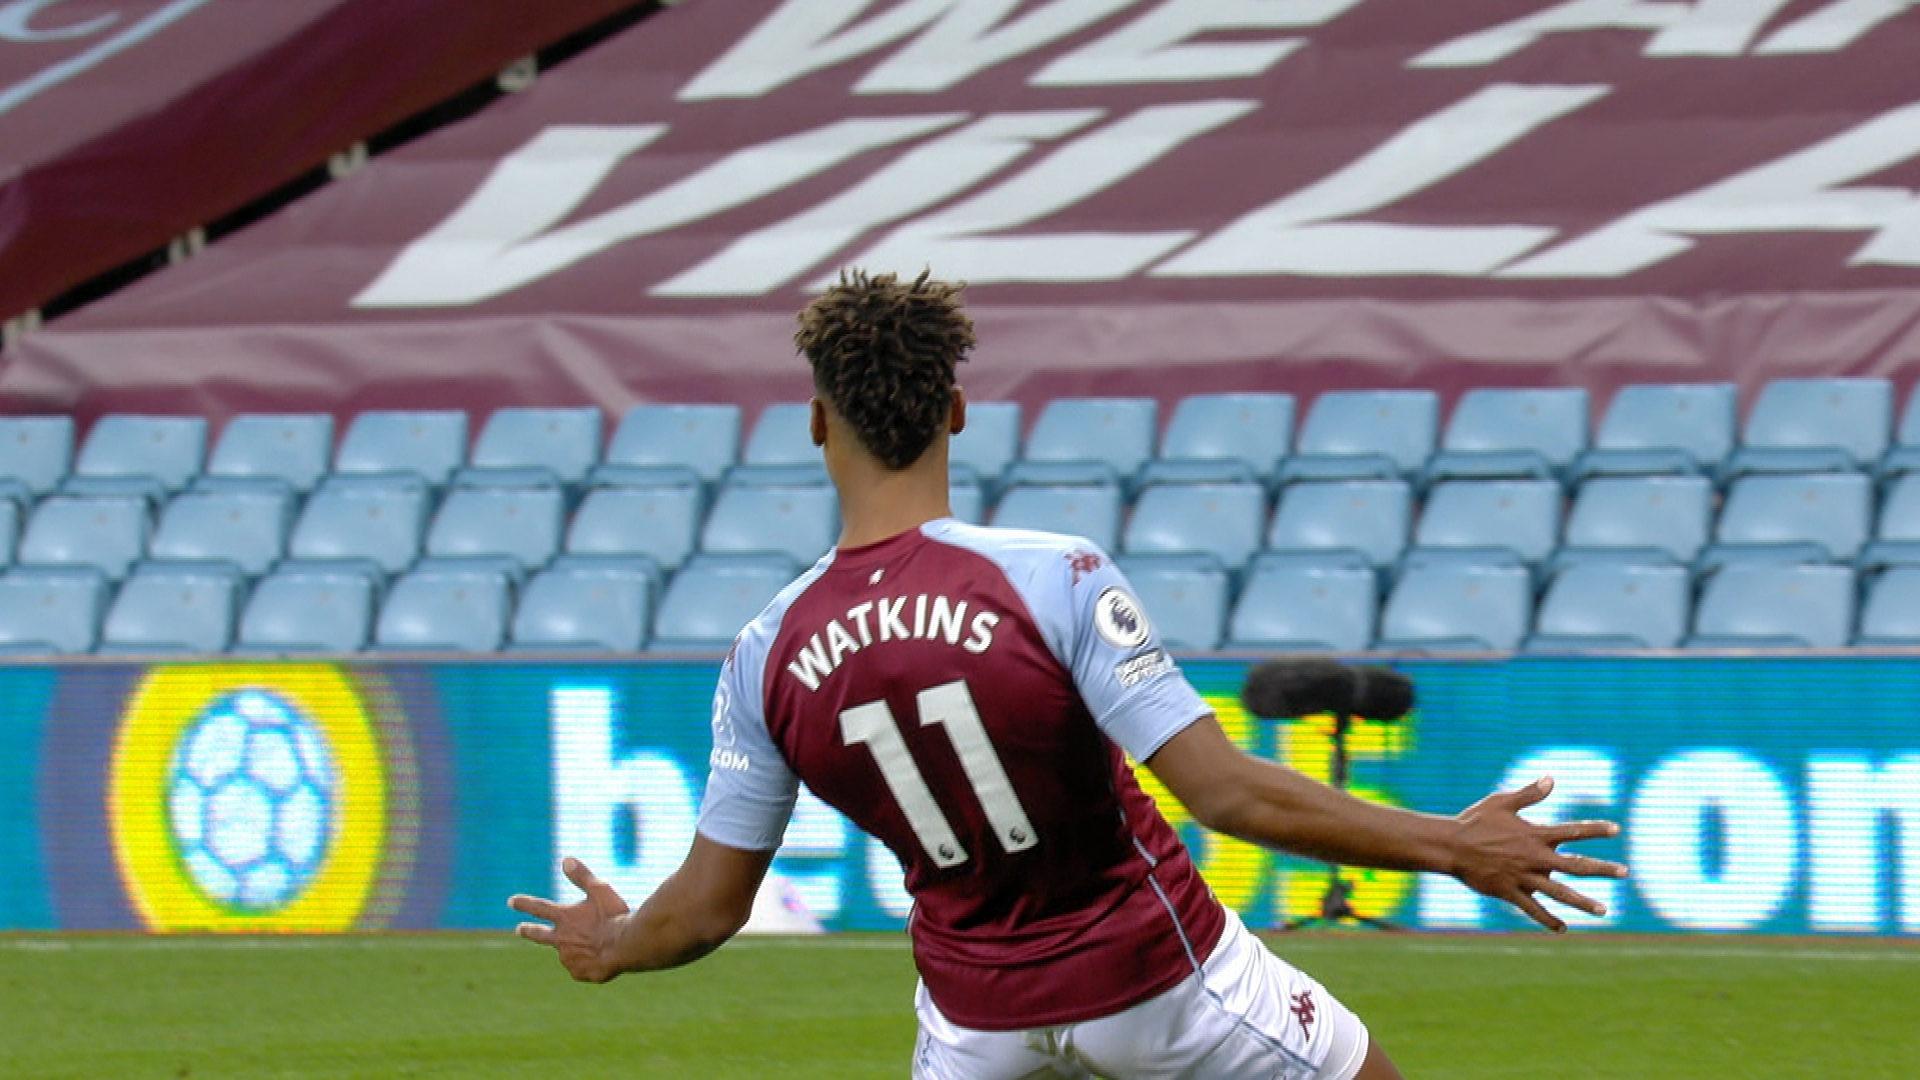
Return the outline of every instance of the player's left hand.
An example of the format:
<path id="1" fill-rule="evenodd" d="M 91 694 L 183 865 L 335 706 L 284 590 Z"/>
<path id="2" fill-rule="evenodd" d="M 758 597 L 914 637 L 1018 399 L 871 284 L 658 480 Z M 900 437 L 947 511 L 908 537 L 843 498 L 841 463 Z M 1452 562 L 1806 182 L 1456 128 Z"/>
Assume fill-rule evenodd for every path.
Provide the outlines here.
<path id="1" fill-rule="evenodd" d="M 1460 825 L 1453 876 L 1485 895 L 1510 903 L 1547 929 L 1560 934 L 1567 929 L 1566 923 L 1546 909 L 1534 895 L 1540 894 L 1591 915 L 1605 915 L 1605 906 L 1551 876 L 1556 873 L 1576 876 L 1626 878 L 1629 869 L 1617 863 L 1560 852 L 1560 844 L 1616 836 L 1620 828 L 1612 822 L 1587 820 L 1551 825 L 1534 824 L 1521 817 L 1519 812 L 1544 800 L 1553 790 L 1552 778 L 1546 777 L 1517 790 L 1490 795 L 1458 815 Z"/>
<path id="2" fill-rule="evenodd" d="M 525 895 L 515 895 L 509 899 L 509 908 L 549 924 L 523 922 L 515 929 L 519 937 L 554 947 L 563 966 L 577 982 L 604 983 L 622 973 L 616 961 L 620 931 L 630 908 L 612 887 L 601 881 L 580 861 L 570 857 L 563 860 L 562 869 L 567 878 L 585 894 L 582 899 L 569 905 Z"/>

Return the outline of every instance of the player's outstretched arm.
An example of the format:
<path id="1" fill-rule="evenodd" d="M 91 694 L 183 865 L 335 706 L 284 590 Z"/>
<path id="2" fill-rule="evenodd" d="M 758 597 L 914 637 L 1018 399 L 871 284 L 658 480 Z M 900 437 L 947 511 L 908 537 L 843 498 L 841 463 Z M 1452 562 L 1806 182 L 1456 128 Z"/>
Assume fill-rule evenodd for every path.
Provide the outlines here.
<path id="1" fill-rule="evenodd" d="M 688 964 L 717 949 L 743 927 L 775 853 L 744 851 L 721 845 L 697 834 L 684 863 L 635 911 L 578 859 L 564 859 L 563 872 L 586 895 L 570 905 L 519 894 L 509 899 L 511 909 L 544 922 L 521 923 L 516 930 L 520 937 L 556 948 L 564 968 L 579 982 L 604 983 L 624 973 L 657 970 Z"/>
<path id="2" fill-rule="evenodd" d="M 1563 932 L 1566 924 L 1540 905 L 1536 893 L 1595 915 L 1604 913 L 1603 906 L 1550 876 L 1554 873 L 1594 877 L 1625 877 L 1628 869 L 1618 864 L 1561 852 L 1559 845 L 1618 834 L 1617 824 L 1601 821 L 1581 821 L 1548 826 L 1529 823 L 1518 812 L 1543 800 L 1552 791 L 1549 777 L 1516 791 L 1494 794 L 1450 819 L 1364 802 L 1278 764 L 1244 754 L 1227 737 L 1210 714 L 1170 740 L 1145 763 L 1203 826 L 1244 840 L 1343 865 L 1450 874 L 1482 893 L 1513 905 L 1550 930 Z"/>

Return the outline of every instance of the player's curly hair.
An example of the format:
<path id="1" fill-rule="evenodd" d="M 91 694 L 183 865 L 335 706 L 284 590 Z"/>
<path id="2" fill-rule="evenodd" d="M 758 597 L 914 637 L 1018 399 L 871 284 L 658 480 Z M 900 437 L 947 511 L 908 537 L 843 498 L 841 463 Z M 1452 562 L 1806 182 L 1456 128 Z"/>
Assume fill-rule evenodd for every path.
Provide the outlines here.
<path id="1" fill-rule="evenodd" d="M 904 469 L 922 456 L 948 421 L 957 366 L 975 345 L 973 323 L 960 306 L 961 285 L 932 280 L 926 271 L 908 285 L 890 273 L 871 276 L 858 269 L 842 272 L 840 280 L 800 313 L 795 343 L 811 364 L 816 390 L 852 428 L 864 446 L 889 469 Z"/>

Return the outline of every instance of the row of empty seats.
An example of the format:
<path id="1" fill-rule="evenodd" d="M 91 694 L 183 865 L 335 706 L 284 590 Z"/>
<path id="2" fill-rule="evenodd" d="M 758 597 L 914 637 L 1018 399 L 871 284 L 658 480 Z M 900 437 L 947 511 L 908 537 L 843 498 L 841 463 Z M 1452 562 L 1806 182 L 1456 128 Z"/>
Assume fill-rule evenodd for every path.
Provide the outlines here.
<path id="1" fill-rule="evenodd" d="M 1098 480 L 1100 469 L 1135 487 L 1168 480 L 1248 480 L 1276 486 L 1305 480 L 1404 479 L 1424 488 L 1446 480 L 1508 478 L 1551 480 L 1573 485 L 1593 476 L 1706 475 L 1720 485 L 1749 474 L 1865 471 L 1888 477 L 1920 469 L 1920 389 L 1910 399 L 1896 437 L 1893 386 L 1880 378 L 1778 380 L 1765 387 L 1740 430 L 1732 384 L 1636 385 L 1614 395 L 1594 439 L 1589 440 L 1590 396 L 1581 388 L 1471 390 L 1460 398 L 1442 432 L 1439 396 L 1427 390 L 1334 392 L 1318 396 L 1295 436 L 1295 401 L 1283 394 L 1198 395 L 1181 400 L 1164 433 L 1155 439 L 1157 409 L 1151 399 L 1064 399 L 1044 409 L 1018 461 L 1011 455 L 1019 419 L 998 420 L 990 455 L 956 441 L 956 458 L 986 476 L 1016 483 Z"/>
<path id="2" fill-rule="evenodd" d="M 1653 649 L 1792 649 L 1920 645 L 1920 567 L 1901 567 L 1873 577 L 1862 602 L 1855 570 L 1835 565 L 1752 563 L 1730 566 L 1712 575 L 1696 591 L 1684 567 L 1601 563 L 1574 566 L 1554 577 L 1536 603 L 1534 584 L 1523 567 L 1436 563 L 1406 570 L 1380 605 L 1374 576 L 1361 569 L 1257 562 L 1229 617 L 1223 602 L 1209 605 L 1205 597 L 1225 583 L 1196 569 L 1183 576 L 1163 568 L 1132 566 L 1135 586 L 1169 640 L 1182 647 L 1198 649 L 1227 617 L 1227 647 L 1246 650 L 1590 652 Z"/>
<path id="3" fill-rule="evenodd" d="M 1216 649 L 1368 651 L 1600 651 L 1657 648 L 1838 648 L 1850 644 L 1920 646 L 1920 567 L 1898 567 L 1874 577 L 1861 603 L 1854 569 L 1836 565 L 1756 563 L 1729 566 L 1708 577 L 1696 596 L 1684 567 L 1593 562 L 1569 568 L 1552 579 L 1536 607 L 1534 582 L 1523 567 L 1441 562 L 1405 569 L 1384 597 L 1371 569 L 1260 558 L 1237 595 L 1217 561 L 1176 556 L 1121 558 L 1121 564 L 1170 647 L 1186 651 Z M 558 560 L 517 587 L 503 574 L 432 565 L 407 573 L 385 591 L 372 578 L 293 563 L 253 583 L 190 564 L 145 564 L 115 589 L 102 575 L 55 568 L 19 568 L 0 577 L 0 651 L 14 656 L 65 653 L 291 653 L 560 651 L 718 651 L 800 570 L 780 555 L 698 555 L 662 591 L 654 579 L 615 562 Z"/>
<path id="4" fill-rule="evenodd" d="M 500 409 L 467 455 L 464 413 L 361 413 L 334 450 L 329 416 L 235 417 L 199 472 L 207 425 L 199 418 L 106 417 L 96 425 L 69 471 L 74 426 L 65 417 L 0 419 L 0 562 L 17 562 L 0 597 L 0 646 L 16 651 L 291 649 L 569 647 L 609 649 L 716 647 L 738 628 L 700 622 L 726 603 L 675 603 L 714 590 L 763 599 L 833 542 L 838 511 L 797 405 L 768 408 L 736 461 L 741 415 L 733 406 L 640 406 L 625 417 L 603 457 L 597 410 Z M 1496 648 L 1580 638 L 1652 648 L 1732 636 L 1714 623 L 1720 570 L 1748 562 L 1847 570 L 1852 590 L 1873 589 L 1858 627 L 1796 635 L 1807 645 L 1902 638 L 1875 615 L 1880 570 L 1920 563 L 1920 476 L 1906 476 L 1896 446 L 1877 461 L 1885 488 L 1803 436 L 1797 448 L 1770 416 L 1818 391 L 1830 412 L 1877 399 L 1890 427 L 1892 390 L 1881 380 L 1805 380 L 1769 385 L 1748 421 L 1748 444 L 1715 463 L 1705 450 L 1626 444 L 1617 415 L 1665 415 L 1674 434 L 1715 426 L 1680 421 L 1724 414 L 1731 451 L 1731 387 L 1633 387 L 1616 394 L 1597 446 L 1576 457 L 1534 450 L 1462 448 L 1490 402 L 1540 416 L 1585 395 L 1578 391 L 1477 391 L 1462 398 L 1441 453 L 1416 469 L 1365 466 L 1371 452 L 1325 453 L 1333 433 L 1364 440 L 1402 433 L 1392 407 L 1418 401 L 1438 421 L 1433 394 L 1322 394 L 1291 456 L 1293 401 L 1284 395 L 1202 395 L 1181 402 L 1154 458 L 1126 456 L 1153 447 L 1153 402 L 1133 399 L 1066 399 L 1047 406 L 1018 457 L 1019 406 L 987 402 L 955 444 L 955 510 L 961 518 L 1086 535 L 1133 563 L 1152 609 L 1183 648 L 1286 647 L 1294 640 L 1352 649 L 1454 638 Z M 1587 581 L 1599 566 L 1682 583 L 1683 601 L 1658 622 L 1603 635 L 1566 632 L 1564 580 Z M 1479 632 L 1435 636 L 1400 618 L 1424 581 L 1456 572 L 1470 579 L 1525 581 L 1525 610 Z M 1309 580 L 1346 600 L 1340 630 L 1305 636 L 1268 625 L 1263 588 Z M 1444 463 L 1448 455 L 1547 459 L 1545 472 Z M 56 634 L 28 598 L 75 613 Z M 319 596 L 339 620 L 292 617 Z M 602 606 L 592 619 L 561 619 L 570 603 Z M 196 613 L 200 621 L 165 615 L 170 605 Z M 1740 455 L 1775 462 L 1735 468 Z"/>
<path id="5" fill-rule="evenodd" d="M 1319 395 L 1296 434 L 1294 398 L 1284 394 L 1199 394 L 1181 400 L 1161 433 L 1156 402 L 1146 398 L 1059 399 L 1045 407 L 1023 440 L 1019 405 L 988 402 L 972 406 L 968 430 L 953 441 L 953 461 L 988 486 L 1113 480 L 1133 487 L 1178 480 L 1287 482 L 1338 479 L 1410 479 L 1422 487 L 1449 479 L 1534 478 L 1576 483 L 1589 476 L 1707 474 L 1722 482 L 1747 474 L 1866 471 L 1890 476 L 1920 468 L 1920 387 L 1895 432 L 1893 387 L 1884 379 L 1779 380 L 1764 387 L 1736 441 L 1735 395 L 1731 384 L 1629 386 L 1615 395 L 1590 445 L 1588 392 L 1578 388 L 1473 390 L 1463 395 L 1441 433 L 1439 396 L 1429 391 L 1333 392 Z M 481 487 L 667 486 L 683 482 L 803 483 L 818 480 L 819 458 L 807 435 L 807 406 L 797 403 L 768 406 L 742 446 L 742 411 L 732 405 L 643 405 L 627 412 L 604 448 L 600 410 L 508 408 L 493 413 L 468 452 L 468 417 L 460 411 L 361 413 L 334 448 L 333 419 L 321 414 L 240 416 L 229 422 L 208 457 L 205 418 L 108 416 L 96 423 L 75 459 L 75 426 L 69 417 L 0 418 L 0 493 L 24 505 L 50 494 L 165 496 L 188 488 L 306 492 L 327 484 L 413 483 Z"/>
<path id="6" fill-rule="evenodd" d="M 1603 561 L 1686 565 L 1704 573 L 1732 561 L 1847 562 L 1866 570 L 1920 563 L 1920 474 L 1901 476 L 1880 495 L 1869 479 L 1857 473 L 1747 476 L 1721 497 L 1704 477 L 1601 477 L 1586 481 L 1569 501 L 1550 480 L 1448 481 L 1420 498 L 1400 479 L 1290 484 L 1271 505 L 1265 489 L 1250 483 L 1164 483 L 1149 487 L 1128 507 L 1119 488 L 1111 485 L 1022 485 L 1002 494 L 990 517 L 995 524 L 1079 534 L 1110 550 L 1132 555 L 1206 554 L 1234 572 L 1262 553 L 1393 570 L 1406 563 L 1445 560 L 1527 565 L 1546 578 L 1572 563 Z M 16 504 L 0 499 L 0 564 L 89 567 L 117 581 L 143 560 L 219 563 L 238 577 L 259 577 L 287 560 L 340 562 L 376 580 L 403 572 L 421 560 L 465 559 L 519 580 L 562 555 L 644 559 L 648 576 L 660 580 L 695 554 L 780 553 L 804 565 L 828 550 L 839 530 L 837 495 L 830 486 L 725 487 L 709 507 L 697 488 L 597 488 L 572 507 L 558 488 L 455 489 L 437 503 L 425 488 L 325 488 L 298 504 L 290 494 L 264 491 L 189 491 L 170 498 L 156 519 L 147 501 L 133 496 L 56 496 L 40 501 L 24 520 Z M 956 516 L 982 522 L 984 504 L 977 488 Z"/>
<path id="7" fill-rule="evenodd" d="M 106 644 L 219 651 L 235 640 L 248 647 L 351 652 L 367 645 L 488 651 L 505 641 L 516 598 L 527 621 L 549 604 L 620 601 L 618 617 L 584 615 L 571 630 L 515 628 L 514 642 L 634 650 L 652 638 L 663 648 L 722 644 L 739 627 L 698 622 L 717 606 L 691 601 L 677 615 L 670 599 L 718 588 L 758 599 L 737 615 L 742 621 L 835 539 L 839 515 L 831 487 L 727 488 L 703 517 L 697 492 L 682 488 L 593 490 L 568 517 L 561 492 L 549 488 L 453 490 L 430 516 L 424 489 L 320 490 L 295 518 L 287 494 L 189 491 L 171 499 L 151 536 L 148 503 L 136 497 L 51 497 L 36 506 L 5 581 L 32 587 L 0 599 L 0 646 L 86 652 L 115 581 L 121 606 L 186 604 L 202 621 L 160 614 L 132 625 L 108 618 Z M 1869 544 L 1872 486 L 1860 475 L 1749 476 L 1736 483 L 1714 527 L 1712 493 L 1705 477 L 1595 478 L 1581 487 L 1562 533 L 1560 488 L 1543 481 L 1453 481 L 1436 486 L 1414 526 L 1415 498 L 1403 480 L 1292 484 L 1267 520 L 1262 488 L 1243 484 L 1166 484 L 1146 490 L 1114 545 L 1120 498 L 1114 489 L 1068 486 L 1016 487 L 1000 500 L 994 523 L 1080 534 L 1121 553 L 1138 574 L 1150 611 L 1180 630 L 1171 637 L 1184 648 L 1276 646 L 1303 639 L 1351 649 L 1372 646 L 1382 596 L 1447 569 L 1524 594 L 1525 607 L 1476 639 L 1504 649 L 1530 631 L 1535 593 L 1544 591 L 1542 633 L 1564 637 L 1563 580 L 1587 581 L 1596 568 L 1685 593 L 1656 625 L 1615 627 L 1611 637 L 1666 648 L 1687 635 L 1692 590 L 1748 563 L 1840 569 L 1866 583 L 1887 567 L 1920 566 L 1920 474 L 1894 483 Z M 1266 590 L 1285 580 L 1331 597 L 1345 614 L 1317 636 L 1275 629 Z M 383 598 L 398 611 L 446 594 L 444 620 L 422 624 L 371 618 Z M 78 597 L 60 634 L 42 617 L 55 594 Z M 1391 597 L 1378 640 L 1403 643 L 1420 637 L 1395 622 Z M 1850 613 L 1839 630 L 1806 635 L 1807 642 L 1842 646 L 1852 634 Z M 1868 624 L 1865 637 L 1901 636 Z M 16 513 L 0 500 L 0 526 Z M 313 614 L 339 608 L 338 623 Z"/>

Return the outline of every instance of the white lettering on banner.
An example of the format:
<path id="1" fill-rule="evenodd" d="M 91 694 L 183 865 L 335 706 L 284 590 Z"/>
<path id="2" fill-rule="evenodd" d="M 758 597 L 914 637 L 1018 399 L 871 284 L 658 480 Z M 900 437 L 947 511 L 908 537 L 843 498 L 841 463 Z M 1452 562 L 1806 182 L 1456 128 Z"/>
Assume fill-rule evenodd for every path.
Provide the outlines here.
<path id="1" fill-rule="evenodd" d="M 1693 930 L 1752 930 L 1779 913 L 1795 881 L 1798 841 L 1796 816 L 1789 791 L 1772 769 L 1744 752 L 1722 749 L 1688 751 L 1660 762 L 1642 781 L 1631 806 L 1626 827 L 1629 865 L 1634 868 L 1637 890 L 1657 915 L 1676 927 Z M 1717 831 L 1719 844 L 1709 842 Z"/>
<path id="2" fill-rule="evenodd" d="M 1032 86 L 1075 86 L 1162 82 L 1190 82 L 1259 76 L 1306 44 L 1305 38 L 1287 37 L 1265 41 L 1191 42 L 1193 37 L 1223 31 L 1308 28 L 1319 26 L 1356 6 L 1362 0 L 1167 0 L 1153 10 L 1089 44 L 1061 55 L 1031 79 Z"/>
<path id="3" fill-rule="evenodd" d="M 1254 101 L 1210 101 L 1146 108 L 1064 145 L 1028 169 L 982 193 L 896 229 L 851 262 L 872 268 L 914 272 L 926 265 L 938 266 L 945 277 L 977 283 L 1094 281 L 1119 279 L 1134 273 L 1193 237 L 1193 231 L 1033 234 L 1011 237 L 988 235 L 1037 222 L 1120 182 L 1194 137 L 1224 125 L 1258 107 Z M 832 279 L 821 279 L 813 287 L 824 287 Z"/>
<path id="4" fill-rule="evenodd" d="M 1536 824 L 1553 825 L 1589 814 L 1602 815 L 1619 800 L 1618 767 L 1613 757 L 1603 750 L 1579 747 L 1552 747 L 1533 752 L 1511 764 L 1496 791 L 1516 790 L 1544 776 L 1554 777 L 1555 787 L 1549 797 L 1521 815 Z M 1485 924 L 1488 903 L 1482 896 L 1450 877 L 1428 874 L 1420 876 L 1419 908 L 1422 925 L 1440 928 L 1479 929 Z M 1586 895 L 1606 905 L 1609 914 L 1597 918 L 1542 896 L 1543 905 L 1574 927 L 1605 927 L 1619 922 L 1619 882 L 1609 879 L 1583 879 L 1574 886 Z"/>
<path id="5" fill-rule="evenodd" d="M 352 301 L 357 308 L 469 303 L 495 294 L 487 285 L 461 284 L 478 270 L 559 223 L 595 190 L 615 167 L 668 131 L 665 124 L 626 126 L 553 126 L 499 162 L 476 191 L 449 218 L 408 246 L 386 271 Z"/>
<path id="6" fill-rule="evenodd" d="M 0 114 L 4 114 L 36 96 L 83 74 L 116 55 L 144 42 L 214 0 L 174 0 L 79 53 L 38 71 L 26 79 L 0 89 Z M 10 16 L 10 25 L 22 35 L 10 39 L 24 41 L 59 39 L 75 27 L 65 27 L 50 31 L 34 31 L 28 25 L 29 19 L 49 5 L 32 0 L 21 0 L 0 10 Z M 88 34 L 106 29 L 108 24 L 97 19 L 90 23 L 79 24 Z M 101 16 L 110 20 L 118 16 Z"/>
<path id="7" fill-rule="evenodd" d="M 840 863 L 846 852 L 850 827 L 844 816 L 803 787 L 797 797 L 793 814 L 779 850 L 775 869 L 786 878 L 795 894 L 813 917 L 823 922 L 837 918 L 843 905 L 843 873 Z"/>
<path id="8" fill-rule="evenodd" d="M 893 44 L 924 30 L 924 37 L 868 73 L 855 88 L 858 93 L 925 92 L 946 89 L 998 63 L 1069 36 L 1137 2 L 1133 0 L 1050 0 L 1004 26 L 1000 25 L 1021 0 L 905 0 L 857 25 L 849 25 L 872 5 L 872 0 L 788 0 L 685 86 L 678 95 L 682 101 L 758 97 L 798 79 Z"/>
<path id="9" fill-rule="evenodd" d="M 1478 164 L 1538 128 L 1607 94 L 1608 86 L 1523 86 L 1503 84 L 1490 87 L 1417 123 L 1333 175 L 1240 218 L 1152 271 L 1153 276 L 1208 277 L 1278 274 L 1357 276 L 1400 274 L 1483 275 L 1552 238 L 1556 230 L 1539 226 L 1416 226 L 1338 221 L 1378 211 Z"/>
<path id="10" fill-rule="evenodd" d="M 1424 873 L 1419 875 L 1417 899 L 1419 926 L 1435 929 L 1481 929 L 1487 918 L 1487 902 L 1480 894 L 1454 878 L 1442 874 Z"/>
<path id="11" fill-rule="evenodd" d="M 1806 759 L 1805 840 L 1798 831 L 1795 795 L 1772 768 L 1748 754 L 1723 748 L 1683 752 L 1661 760 L 1639 779 L 1625 826 L 1632 880 L 1582 879 L 1575 887 L 1609 905 L 1610 915 L 1600 921 L 1545 900 L 1546 905 L 1574 925 L 1619 925 L 1623 904 L 1634 889 L 1655 916 L 1677 928 L 1691 930 L 1749 930 L 1780 914 L 1800 881 L 1807 889 L 1807 927 L 1817 932 L 1920 934 L 1920 751 L 1896 754 L 1875 765 L 1872 755 L 1848 751 L 1815 752 Z M 1606 816 L 1624 791 L 1617 757 L 1600 748 L 1547 747 L 1522 756 L 1507 771 L 1500 788 L 1512 790 L 1544 774 L 1556 777 L 1555 793 L 1524 816 L 1544 824 L 1577 816 Z M 1418 879 L 1419 925 L 1435 928 L 1485 929 L 1498 906 L 1449 877 L 1427 874 Z"/>
<path id="12" fill-rule="evenodd" d="M 903 866 L 890 849 L 876 839 L 868 837 L 865 862 L 866 876 L 871 894 L 881 910 L 896 918 L 906 919 L 912 911 L 913 899 L 905 887 Z"/>
<path id="13" fill-rule="evenodd" d="M 1007 17 L 1022 4 L 1017 0 L 949 0 L 950 10 L 907 45 L 877 65 L 853 87 L 856 94 L 923 93 L 946 90 L 991 67 L 1063 39 L 1132 4 L 1135 0 L 1053 0 L 1033 7 L 1029 13 L 1007 22 Z"/>
<path id="14" fill-rule="evenodd" d="M 42 28 L 33 27 L 32 21 L 45 10 L 63 2 L 63 0 L 13 0 L 9 3 L 0 4 L 0 40 L 28 43 L 50 42 L 74 39 L 91 35 L 105 30 L 118 22 L 121 16 L 117 13 L 106 13 L 89 20 Z"/>
<path id="15" fill-rule="evenodd" d="M 962 192 L 1029 152 L 1035 141 L 1064 135 L 1100 117 L 1100 109 L 994 114 L 917 147 L 840 194 L 782 222 L 739 237 L 716 255 L 651 290 L 655 295 L 678 296 L 760 295 L 785 285 L 871 230 L 923 211 Z M 955 272 L 943 266 L 942 272 L 951 277 Z"/>
<path id="16" fill-rule="evenodd" d="M 351 303 L 360 308 L 447 306 L 479 302 L 526 285 L 626 241 L 676 228 L 745 204 L 809 178 L 865 152 L 929 133 L 967 119 L 964 113 L 848 120 L 739 150 L 655 192 L 586 220 L 556 228 L 620 162 L 661 135 L 664 126 L 551 128 L 502 161 L 474 195 L 439 226 L 412 243 Z"/>
<path id="17" fill-rule="evenodd" d="M 580 858 L 633 905 L 650 895 L 679 865 L 694 840 L 697 808 L 687 778 L 669 756 L 644 751 L 617 758 L 614 737 L 618 719 L 613 691 L 606 686 L 555 686 L 549 695 L 555 852 Z M 634 837 L 634 859 L 619 859 L 615 831 L 616 814 L 629 815 Z M 553 885 L 556 897 L 572 895 L 572 888 L 555 862 Z"/>
<path id="18" fill-rule="evenodd" d="M 1588 748 L 1554 748 L 1521 759 L 1509 768 L 1498 789 L 1514 791 L 1544 776 L 1552 776 L 1556 786 L 1547 798 L 1522 813 L 1523 818 L 1541 825 L 1553 825 L 1603 811 L 1615 805 L 1619 797 L 1616 761 L 1604 751 Z M 1619 881 L 1601 878 L 1574 882 L 1576 889 L 1607 907 L 1607 915 L 1595 917 L 1542 896 L 1542 904 L 1574 928 L 1611 926 L 1619 919 Z"/>
<path id="19" fill-rule="evenodd" d="M 1739 56 L 1770 19 L 1793 0 L 1698 0 L 1692 3 L 1645 0 L 1569 0 L 1542 11 L 1441 44 L 1408 61 L 1411 68 L 1454 68 L 1490 65 L 1524 50 L 1548 34 L 1615 29 L 1658 30 L 1644 50 L 1645 56 Z"/>
<path id="20" fill-rule="evenodd" d="M 1795 21 L 1775 32 L 1753 50 L 1755 54 L 1768 55 L 1831 52 L 1846 48 L 1875 27 L 1902 14 L 1907 10 L 1920 5 L 1920 0 L 1836 0 L 1832 4 Z"/>
<path id="21" fill-rule="evenodd" d="M 1920 103 L 1889 112 L 1819 144 L 1684 196 L 1639 210 L 1611 224 L 1499 271 L 1502 277 L 1529 278 L 1623 277 L 1680 254 L 1695 246 L 1687 235 L 1811 231 L 1874 231 L 1875 235 L 1850 260 L 1852 265 L 1920 266 L 1920 195 L 1903 188 L 1842 186 L 1920 156 Z"/>
<path id="22" fill-rule="evenodd" d="M 1880 933 L 1884 921 L 1883 822 L 1891 826 L 1897 866 L 1898 930 L 1908 934 L 1920 933 L 1920 755 L 1907 754 L 1877 767 L 1862 755 L 1815 755 L 1807 762 L 1809 868 L 1809 922 L 1816 931 Z"/>

